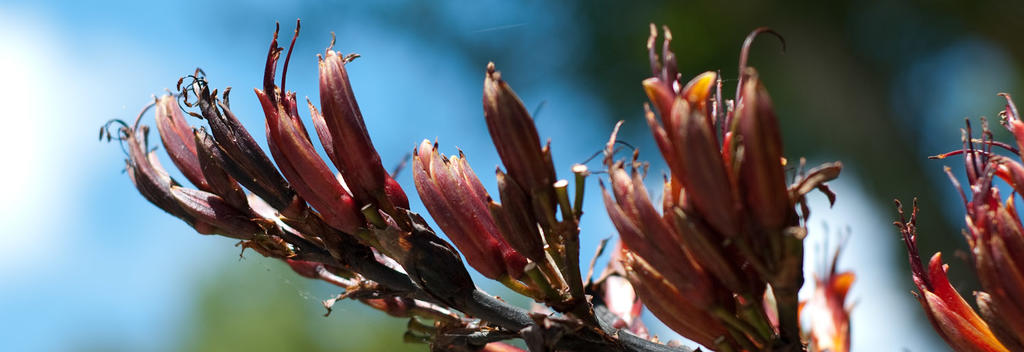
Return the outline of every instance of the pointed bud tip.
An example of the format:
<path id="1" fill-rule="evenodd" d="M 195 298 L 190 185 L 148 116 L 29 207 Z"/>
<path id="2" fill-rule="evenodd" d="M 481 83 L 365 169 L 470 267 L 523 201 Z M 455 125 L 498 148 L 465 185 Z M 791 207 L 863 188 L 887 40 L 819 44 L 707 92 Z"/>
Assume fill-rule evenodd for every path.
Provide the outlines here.
<path id="1" fill-rule="evenodd" d="M 717 80 L 717 73 L 713 71 L 707 71 L 694 78 L 683 88 L 682 93 L 691 104 L 694 104 L 706 101 L 711 94 Z"/>

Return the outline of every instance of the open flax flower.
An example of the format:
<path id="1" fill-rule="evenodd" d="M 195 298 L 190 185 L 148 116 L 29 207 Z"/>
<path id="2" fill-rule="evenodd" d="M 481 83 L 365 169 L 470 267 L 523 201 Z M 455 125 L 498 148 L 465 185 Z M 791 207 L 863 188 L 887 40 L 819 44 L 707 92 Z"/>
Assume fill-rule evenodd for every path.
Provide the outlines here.
<path id="1" fill-rule="evenodd" d="M 986 121 L 982 120 L 982 138 L 974 138 L 969 120 L 962 132 L 963 148 L 931 158 L 942 159 L 956 155 L 963 155 L 967 184 L 965 189 L 947 166 L 945 171 L 960 194 L 966 211 L 964 235 L 971 250 L 971 260 L 982 287 L 974 296 L 978 307 L 977 313 L 967 305 L 951 287 L 943 294 L 929 299 L 946 305 L 923 305 L 936 329 L 950 345 L 958 349 L 979 351 L 1024 350 L 1024 308 L 1019 297 L 1024 297 L 1024 229 L 1015 206 L 1015 196 L 1024 190 L 1024 167 L 1021 163 L 1021 147 L 1024 143 L 1024 124 L 1012 99 L 1008 94 L 1000 94 L 1007 102 L 1000 114 L 1001 123 L 1014 137 L 1016 146 L 995 141 Z M 945 290 L 948 285 L 938 252 L 929 263 L 929 277 L 924 275 L 924 270 L 912 262 L 915 282 L 922 292 L 931 289 Z M 996 178 L 1003 179 L 1014 191 L 1004 200 L 993 183 Z M 903 220 L 901 229 L 905 238 L 912 234 L 914 217 L 908 222 Z M 912 259 L 917 256 L 916 247 L 907 241 Z M 1004 150 L 1010 155 L 996 154 L 996 148 Z"/>
<path id="2" fill-rule="evenodd" d="M 856 276 L 852 271 L 837 272 L 836 268 L 842 245 L 841 243 L 832 256 L 831 260 L 823 273 L 814 273 L 814 289 L 811 298 L 801 304 L 800 311 L 802 319 L 808 319 L 810 328 L 809 333 L 811 350 L 826 352 L 849 352 L 851 344 L 850 315 L 852 307 L 846 304 L 847 293 L 855 280 Z"/>

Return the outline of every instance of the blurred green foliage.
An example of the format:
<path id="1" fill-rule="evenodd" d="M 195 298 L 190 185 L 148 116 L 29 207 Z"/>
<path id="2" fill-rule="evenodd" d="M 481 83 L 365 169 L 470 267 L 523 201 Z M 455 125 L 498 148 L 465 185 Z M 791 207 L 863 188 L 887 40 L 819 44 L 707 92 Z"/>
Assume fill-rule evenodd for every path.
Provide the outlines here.
<path id="1" fill-rule="evenodd" d="M 213 268 L 201 282 L 191 319 L 185 325 L 179 351 L 311 351 L 424 351 L 427 345 L 402 343 L 406 321 L 388 316 L 354 301 L 339 301 L 330 316 L 323 317 L 325 310 L 319 302 L 341 291 L 325 284 L 296 276 L 285 263 L 264 258 L 253 252 L 247 252 L 244 260 Z"/>

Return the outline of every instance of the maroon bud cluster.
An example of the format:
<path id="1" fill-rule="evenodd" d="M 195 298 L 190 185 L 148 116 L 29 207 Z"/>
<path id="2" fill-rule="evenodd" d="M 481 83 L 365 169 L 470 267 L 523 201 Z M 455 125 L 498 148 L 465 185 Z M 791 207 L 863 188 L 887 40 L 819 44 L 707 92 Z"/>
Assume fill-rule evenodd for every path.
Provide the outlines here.
<path id="1" fill-rule="evenodd" d="M 760 350 L 775 346 L 800 347 L 796 293 L 803 283 L 802 269 L 806 216 L 805 193 L 819 188 L 832 197 L 824 183 L 839 175 L 840 163 L 828 164 L 805 173 L 801 170 L 791 184 L 787 184 L 781 137 L 770 99 L 755 70 L 746 66 L 746 51 L 756 34 L 772 31 L 764 29 L 753 31 L 744 44 L 736 98 L 727 101 L 721 94 L 721 80 L 716 72 L 706 72 L 683 84 L 675 66 L 675 55 L 669 48 L 671 36 L 666 27 L 660 61 L 655 49 L 656 29 L 652 24 L 648 46 L 653 75 L 642 83 L 655 109 L 646 108 L 646 120 L 671 172 L 666 178 L 661 212 L 654 208 L 643 182 L 645 168 L 635 158 L 629 163 L 613 160 L 616 133 L 612 135 L 605 152 L 612 192 L 605 191 L 605 206 L 624 243 L 623 263 L 628 277 L 647 307 L 675 331 L 707 347 L 725 350 Z M 769 303 L 779 316 L 769 316 L 765 302 Z"/>
<path id="2" fill-rule="evenodd" d="M 681 82 L 667 30 L 660 60 L 654 49 L 655 31 L 649 42 L 653 76 L 642 83 L 652 103 L 644 115 L 671 173 L 664 178 L 665 194 L 658 210 L 644 184 L 646 167 L 637 160 L 614 161 L 617 125 L 604 151 L 610 191 L 602 184 L 605 207 L 621 238 L 609 268 L 596 282 L 581 275 L 579 223 L 588 168 L 581 164 L 573 165 L 574 194 L 570 197 L 568 180 L 557 177 L 549 143 L 542 143 L 529 111 L 492 63 L 487 65 L 482 92 L 483 117 L 502 164 L 495 172 L 497 196 L 490 195 L 462 152 L 448 157 L 426 139 L 413 152 L 411 169 L 419 198 L 451 244 L 442 239 L 421 216 L 411 211 L 406 193 L 385 169 L 372 142 L 345 67 L 358 55 L 343 55 L 330 46 L 318 57 L 320 108 L 307 99 L 311 122 L 327 160 L 322 158 L 300 114 L 296 94 L 286 90 L 288 67 L 299 31 L 297 26 L 277 82 L 277 71 L 282 51 L 276 29 L 265 60 L 262 87 L 253 90 L 263 110 L 269 158 L 243 126 L 228 104 L 229 88 L 219 95 L 200 70 L 178 81 L 178 94 L 155 98 L 156 124 L 164 149 L 192 187 L 180 184 L 163 169 L 148 144 L 146 125 L 120 123 L 116 138 L 126 145 L 128 175 L 144 198 L 204 234 L 217 234 L 241 240 L 241 247 L 284 262 L 298 275 L 339 286 L 345 292 L 323 302 L 328 311 L 338 299 L 355 299 L 395 317 L 410 318 L 405 341 L 430 343 L 435 350 L 478 351 L 515 351 L 520 349 L 497 341 L 520 337 L 531 350 L 690 351 L 651 339 L 639 318 L 644 305 L 675 331 L 707 347 L 729 351 L 801 349 L 795 293 L 803 282 L 802 259 L 807 209 L 804 195 L 817 188 L 832 197 L 825 183 L 839 175 L 839 163 L 822 166 L 787 179 L 781 137 L 770 99 L 754 70 L 745 66 L 746 49 L 756 32 L 745 43 L 736 98 L 723 99 L 719 74 L 707 71 L 685 84 Z M 546 313 L 529 313 L 478 290 L 461 257 L 480 273 L 550 308 Z M 982 182 L 997 173 L 1010 181 L 1024 180 L 1024 166 L 995 158 L 990 169 L 973 174 Z M 975 221 L 988 232 L 1003 231 L 998 225 Z M 206 120 L 207 126 L 192 127 L 185 116 Z M 1002 304 L 1003 297 L 992 293 L 991 304 Z"/>
<path id="3" fill-rule="evenodd" d="M 461 251 L 468 263 L 486 277 L 497 280 L 520 279 L 527 263 L 526 259 L 509 245 L 499 228 L 488 207 L 490 197 L 462 154 L 458 156 L 447 157 L 437 151 L 437 145 L 431 146 L 430 141 L 424 140 L 414 154 L 413 161 L 414 180 L 421 199 L 438 225 Z"/>

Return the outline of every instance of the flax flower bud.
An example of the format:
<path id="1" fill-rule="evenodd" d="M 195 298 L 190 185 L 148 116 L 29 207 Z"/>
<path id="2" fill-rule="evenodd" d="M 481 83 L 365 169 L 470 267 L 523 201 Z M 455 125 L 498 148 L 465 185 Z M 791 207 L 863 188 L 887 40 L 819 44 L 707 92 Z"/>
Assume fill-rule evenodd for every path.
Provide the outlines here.
<path id="1" fill-rule="evenodd" d="M 522 102 L 506 82 L 502 80 L 500 72 L 496 71 L 493 63 L 488 63 L 484 84 L 483 95 L 484 116 L 493 142 L 509 176 L 517 183 L 541 206 L 551 210 L 549 215 L 545 210 L 534 207 L 537 218 L 546 227 L 552 225 L 547 221 L 554 218 L 553 210 L 557 208 L 553 187 L 556 178 L 548 146 L 542 147 L 533 121 Z"/>
<path id="2" fill-rule="evenodd" d="M 314 122 L 331 159 L 342 175 L 353 195 L 360 205 L 373 204 L 387 210 L 389 207 L 379 202 L 386 199 L 393 206 L 408 208 L 408 201 L 404 192 L 384 169 L 381 160 L 370 139 L 360 110 L 351 87 L 345 65 L 356 56 L 343 57 L 339 52 L 331 50 L 333 42 L 324 55 L 319 57 L 320 97 L 323 110 L 321 115 L 314 112 Z M 322 139 L 326 135 L 330 135 L 329 139 Z"/>
<path id="3" fill-rule="evenodd" d="M 202 172 L 197 155 L 197 148 L 192 133 L 192 129 L 185 120 L 182 112 L 173 96 L 165 95 L 157 99 L 155 117 L 156 125 L 165 149 L 175 165 L 190 182 L 201 190 L 210 190 L 209 186 Z"/>
<path id="4" fill-rule="evenodd" d="M 737 340 L 726 327 L 724 322 L 737 320 L 725 309 L 735 307 L 733 294 L 727 293 L 717 277 L 702 265 L 705 261 L 719 270 L 724 270 L 723 277 L 735 286 L 739 286 L 734 270 L 714 246 L 709 253 L 695 251 L 687 245 L 704 240 L 693 236 L 692 228 L 678 226 L 687 220 L 675 213 L 664 216 L 658 213 L 648 197 L 639 172 L 634 171 L 632 176 L 628 175 L 619 162 L 609 168 L 613 197 L 602 184 L 605 205 L 625 247 L 623 263 L 627 277 L 646 306 L 661 320 L 678 333 L 705 346 L 713 348 L 736 348 L 764 345 L 763 337 L 753 335 Z M 767 323 L 762 316 L 758 326 L 766 327 Z M 685 228 L 685 235 L 679 232 Z"/>
<path id="5" fill-rule="evenodd" d="M 197 156 L 203 175 L 206 180 L 209 187 L 209 191 L 223 198 L 226 202 L 239 209 L 244 209 L 249 208 L 248 197 L 237 181 L 234 180 L 224 168 L 227 163 L 223 159 L 222 152 L 215 142 L 202 128 L 193 132 L 193 138 L 197 151 Z"/>
<path id="6" fill-rule="evenodd" d="M 685 165 L 679 178 L 687 194 L 687 198 L 715 229 L 727 236 L 734 236 L 738 233 L 735 194 L 717 143 L 713 128 L 704 117 L 706 112 L 694 110 L 686 99 L 681 96 L 676 99 L 671 116 L 679 125 L 675 133 L 669 132 L 670 138 L 675 149 L 678 164 Z"/>
<path id="7" fill-rule="evenodd" d="M 213 226 L 213 232 L 226 236 L 238 239 L 247 240 L 252 239 L 253 235 L 262 232 L 261 228 L 254 215 L 247 208 L 243 209 L 236 208 L 218 196 L 204 191 L 176 186 L 171 186 L 171 193 L 178 201 L 184 210 L 199 221 Z"/>
<path id="8" fill-rule="evenodd" d="M 788 196 L 784 169 L 782 143 L 777 120 L 767 91 L 758 78 L 756 71 L 748 67 L 736 110 L 734 115 L 731 138 L 740 137 L 739 143 L 743 145 L 743 156 L 739 168 L 739 182 L 746 205 L 760 225 L 769 229 L 780 229 L 788 223 L 793 207 Z"/>
<path id="9" fill-rule="evenodd" d="M 268 56 L 264 80 L 264 90 L 255 89 L 266 116 L 268 144 L 280 169 L 299 195 L 323 215 L 324 220 L 333 227 L 350 234 L 355 234 L 364 223 L 355 202 L 317 153 L 297 112 L 295 93 L 288 93 L 278 88 L 274 83 L 276 64 L 280 53 L 275 34 Z M 282 77 L 286 78 L 288 58 Z"/>
<path id="10" fill-rule="evenodd" d="M 684 86 L 680 87 L 676 77 L 666 75 L 666 67 L 675 65 L 671 59 L 660 64 L 653 44 L 657 33 L 652 24 L 651 37 L 647 43 L 654 77 L 644 80 L 643 85 L 661 119 L 660 123 L 650 111 L 645 115 L 657 144 L 672 172 L 672 198 L 686 201 L 679 203 L 687 207 L 691 205 L 720 233 L 726 236 L 738 235 L 737 199 L 715 130 L 709 102 L 717 77 L 714 72 L 707 72 L 696 77 Z M 672 35 L 667 31 L 662 53 L 665 58 L 673 58 L 674 54 L 668 48 Z M 678 190 L 684 190 L 685 195 L 677 195 Z"/>
<path id="11" fill-rule="evenodd" d="M 909 221 L 903 215 L 902 208 L 897 200 L 897 204 L 902 220 L 893 223 L 900 229 L 904 242 L 907 247 L 914 281 L 918 289 L 916 295 L 930 321 L 935 329 L 951 347 L 959 351 L 1009 351 L 1006 347 L 998 340 L 984 320 L 976 313 L 950 284 L 946 274 L 947 266 L 942 264 L 940 252 L 931 257 L 927 270 L 921 263 L 916 241 L 916 220 L 917 210 L 916 201 Z"/>
<path id="12" fill-rule="evenodd" d="M 428 140 L 424 140 L 414 154 L 413 169 L 415 184 L 421 199 L 435 221 L 464 255 L 468 263 L 488 278 L 497 279 L 507 276 L 518 278 L 522 275 L 527 260 L 511 247 L 502 235 L 490 211 L 488 203 L 489 197 L 484 188 L 465 160 L 465 155 L 447 157 L 437 151 L 436 144 L 432 146 Z"/>
<path id="13" fill-rule="evenodd" d="M 601 183 L 606 207 L 612 221 L 620 235 L 624 246 L 639 255 L 656 268 L 671 282 L 691 287 L 693 295 L 690 299 L 700 304 L 708 304 L 712 301 L 709 281 L 703 269 L 696 264 L 695 259 L 682 245 L 678 240 L 679 236 L 665 218 L 660 215 L 651 203 L 639 172 L 634 170 L 632 177 L 627 174 L 620 163 L 615 163 L 609 171 L 614 200 Z"/>
<path id="14" fill-rule="evenodd" d="M 128 145 L 129 160 L 128 165 L 128 175 L 143 196 L 153 204 L 183 220 L 199 232 L 205 234 L 216 233 L 243 240 L 251 239 L 253 235 L 262 231 L 253 213 L 246 207 L 239 208 L 223 199 L 218 195 L 199 190 L 184 188 L 169 176 L 160 165 L 154 153 L 144 153 L 145 141 L 138 139 L 137 132 L 126 127 L 121 129 L 124 140 Z M 141 129 L 143 135 L 147 129 L 144 125 Z"/>
<path id="15" fill-rule="evenodd" d="M 503 236 L 514 249 L 535 262 L 540 263 L 546 262 L 543 239 L 530 213 L 530 204 L 524 190 L 502 171 L 496 170 L 496 178 L 501 200 L 501 205 L 492 200 L 489 204 L 491 212 Z"/>
<path id="16" fill-rule="evenodd" d="M 736 345 L 724 326 L 708 312 L 706 306 L 693 299 L 694 292 L 687 290 L 685 282 L 681 285 L 665 277 L 652 265 L 636 254 L 627 250 L 623 255 L 623 263 L 627 276 L 643 302 L 656 317 L 672 329 L 685 337 L 706 347 L 727 350 L 731 350 L 719 345 Z"/>
<path id="17" fill-rule="evenodd" d="M 664 180 L 665 193 L 660 215 L 651 204 L 638 171 L 628 176 L 622 165 L 612 160 L 615 133 L 605 153 L 615 201 L 606 193 L 606 208 L 625 245 L 634 255 L 658 270 L 658 274 L 701 307 L 729 330 L 730 339 L 722 343 L 737 349 L 761 349 L 769 345 L 800 346 L 797 293 L 802 284 L 803 241 L 807 212 L 800 218 L 795 208 L 798 204 L 806 208 L 804 196 L 816 188 L 833 197 L 825 183 L 839 175 L 840 163 L 828 164 L 805 173 L 800 168 L 792 187 L 787 188 L 783 166 L 781 139 L 768 95 L 751 70 L 745 68 L 747 47 L 757 34 L 770 31 L 764 28 L 753 31 L 744 43 L 740 71 L 751 77 L 738 83 L 738 104 L 722 100 L 720 79 L 715 72 L 706 72 L 681 85 L 675 64 L 675 56 L 670 50 L 671 34 L 666 28 L 660 59 L 655 50 L 656 30 L 653 26 L 648 46 L 653 76 L 642 82 L 651 104 L 645 106 L 645 117 L 657 145 L 671 172 Z M 764 296 L 769 283 L 772 288 L 770 297 Z M 690 313 L 662 312 L 672 314 L 685 316 Z M 773 322 L 768 310 L 775 312 Z"/>
<path id="18" fill-rule="evenodd" d="M 162 142 L 171 159 L 177 167 L 196 188 L 216 195 L 236 209 L 245 209 L 249 208 L 244 192 L 234 179 L 228 175 L 220 161 L 212 157 L 208 144 L 202 144 L 185 120 L 182 112 L 175 99 L 170 95 L 165 95 L 157 100 L 155 118 Z"/>
<path id="19" fill-rule="evenodd" d="M 156 156 L 153 152 L 146 153 L 145 138 L 140 139 L 138 135 L 139 131 L 126 127 L 120 129 L 123 140 L 127 145 L 128 157 L 126 169 L 130 179 L 144 198 L 166 212 L 184 221 L 198 230 L 203 229 L 202 233 L 210 233 L 208 224 L 197 224 L 195 218 L 183 209 L 171 192 L 171 187 L 179 184 L 170 177 L 160 164 Z M 141 134 L 146 135 L 147 128 L 143 125 Z"/>
<path id="20" fill-rule="evenodd" d="M 211 93 L 205 79 L 198 78 L 192 84 L 192 90 L 196 94 L 202 117 L 208 121 L 213 138 L 207 139 L 204 132 L 200 134 L 200 140 L 205 142 L 212 158 L 230 175 L 247 189 L 251 191 L 279 211 L 286 213 L 293 213 L 301 210 L 294 192 L 270 160 L 227 105 Z"/>

